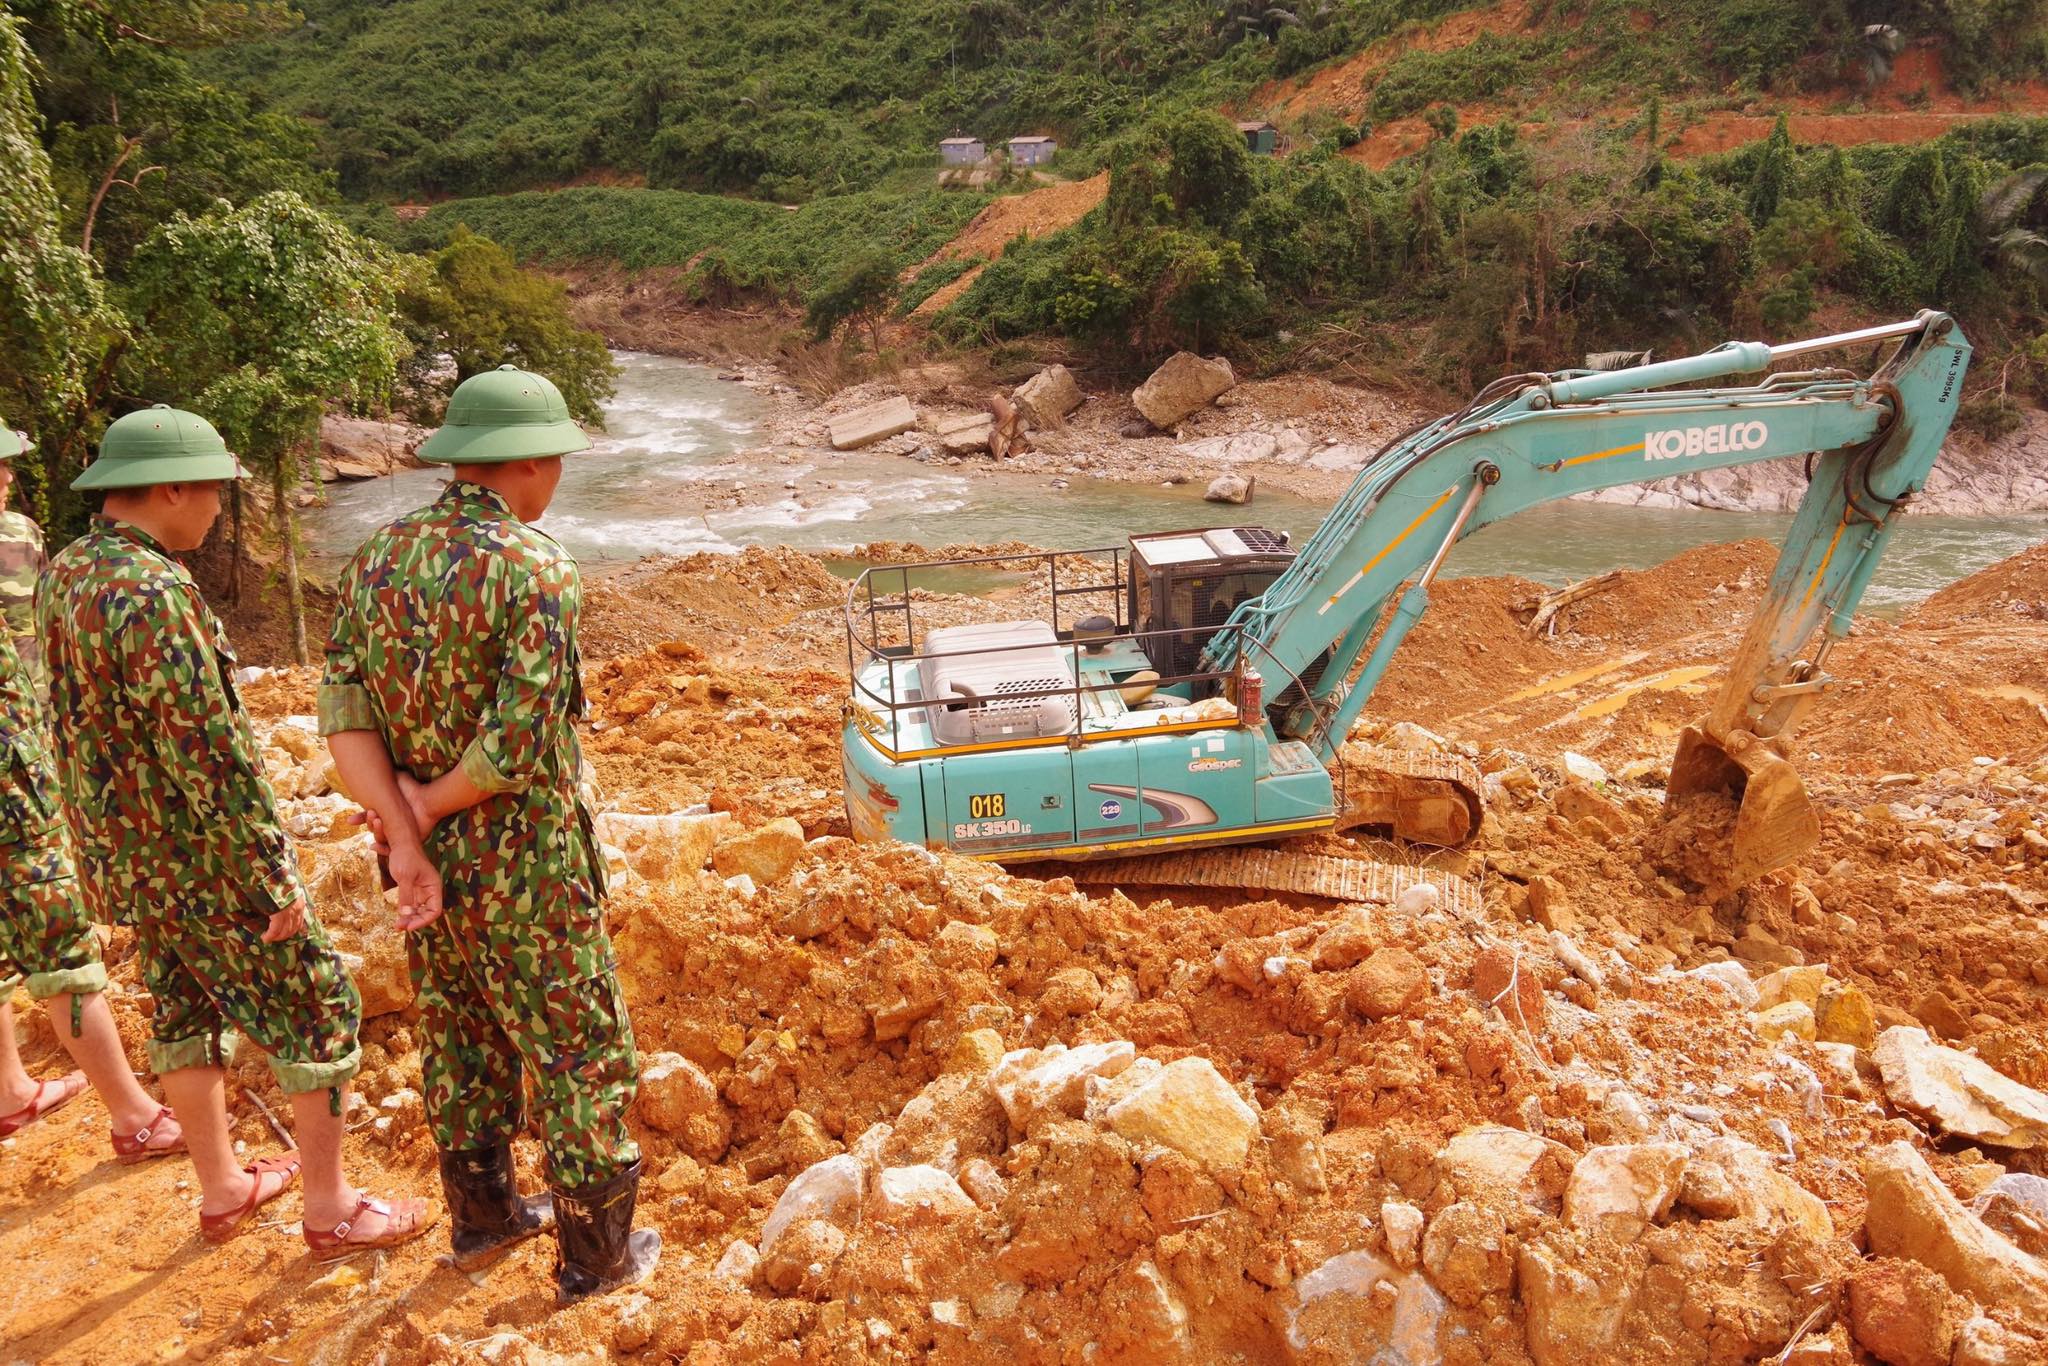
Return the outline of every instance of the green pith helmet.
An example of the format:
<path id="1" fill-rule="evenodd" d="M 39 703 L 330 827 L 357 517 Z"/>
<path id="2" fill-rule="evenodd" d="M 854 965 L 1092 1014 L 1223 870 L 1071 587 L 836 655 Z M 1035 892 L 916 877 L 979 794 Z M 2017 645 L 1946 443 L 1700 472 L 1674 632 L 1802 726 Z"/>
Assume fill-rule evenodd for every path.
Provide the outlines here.
<path id="1" fill-rule="evenodd" d="M 436 464 L 489 464 L 562 455 L 589 448 L 590 440 L 572 419 L 559 389 L 545 377 L 507 364 L 463 381 L 451 397 L 443 424 L 418 450 L 419 459 Z"/>
<path id="2" fill-rule="evenodd" d="M 4 418 L 0 418 L 0 461 L 6 461 L 33 448 L 34 444 L 28 437 L 26 432 L 15 430 L 6 425 Z"/>
<path id="3" fill-rule="evenodd" d="M 97 457 L 70 486 L 73 490 L 98 490 L 140 487 L 171 483 L 241 479 L 247 473 L 209 421 L 195 414 L 160 404 L 125 415 L 109 425 L 101 439 Z"/>

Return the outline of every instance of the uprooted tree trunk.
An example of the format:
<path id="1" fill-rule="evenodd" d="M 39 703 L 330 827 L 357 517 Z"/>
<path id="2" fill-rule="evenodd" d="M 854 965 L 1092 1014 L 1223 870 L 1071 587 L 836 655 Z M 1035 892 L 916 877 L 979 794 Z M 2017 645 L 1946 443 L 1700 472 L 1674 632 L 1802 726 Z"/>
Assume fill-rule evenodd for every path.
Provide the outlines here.
<path id="1" fill-rule="evenodd" d="M 1563 608 L 1574 602 L 1610 587 L 1620 580 L 1624 571 L 1614 570 L 1583 580 L 1542 596 L 1533 602 L 1533 614 L 1528 624 L 1528 632 L 1532 637 L 1544 634 L 1547 629 L 1553 629 L 1556 618 Z"/>

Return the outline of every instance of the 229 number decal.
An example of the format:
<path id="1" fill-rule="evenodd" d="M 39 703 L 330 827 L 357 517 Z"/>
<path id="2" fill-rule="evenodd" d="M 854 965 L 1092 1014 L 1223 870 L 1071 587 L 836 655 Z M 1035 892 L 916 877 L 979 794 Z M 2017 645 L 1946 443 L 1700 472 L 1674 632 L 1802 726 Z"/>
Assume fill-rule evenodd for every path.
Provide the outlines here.
<path id="1" fill-rule="evenodd" d="M 971 795 L 969 799 L 969 815 L 975 821 L 999 819 L 1005 816 L 1006 808 L 1005 794 L 1001 793 Z"/>

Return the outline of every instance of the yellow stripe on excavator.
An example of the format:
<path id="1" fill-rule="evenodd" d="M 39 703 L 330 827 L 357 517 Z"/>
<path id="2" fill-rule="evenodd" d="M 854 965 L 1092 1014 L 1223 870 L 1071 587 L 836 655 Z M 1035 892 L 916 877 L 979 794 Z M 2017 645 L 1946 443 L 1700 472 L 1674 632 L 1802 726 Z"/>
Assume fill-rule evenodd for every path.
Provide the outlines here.
<path id="1" fill-rule="evenodd" d="M 1826 573 L 1829 565 L 1850 522 L 1850 513 L 1845 509 L 1826 551 L 1806 592 L 1802 598 L 1800 605 L 1802 611 L 1808 605 Z"/>
<path id="2" fill-rule="evenodd" d="M 1645 443 L 1639 440 L 1633 443 L 1604 450 L 1580 455 L 1560 462 L 1557 468 L 1568 468 L 1609 458 L 1614 456 L 1642 450 Z"/>
<path id="3" fill-rule="evenodd" d="M 1335 827 L 1334 817 L 1229 828 L 1188 834 L 1149 837 L 1090 844 L 983 852 L 961 849 L 953 851 L 981 861 L 1055 859 L 1077 854 L 1092 854 L 1118 850 L 1185 847 L 1330 829 Z"/>
<path id="4" fill-rule="evenodd" d="M 1438 511 L 1457 489 L 1456 483 L 1446 490 L 1330 597 L 1317 614 L 1325 614 L 1353 587 L 1357 584 L 1437 511 Z"/>

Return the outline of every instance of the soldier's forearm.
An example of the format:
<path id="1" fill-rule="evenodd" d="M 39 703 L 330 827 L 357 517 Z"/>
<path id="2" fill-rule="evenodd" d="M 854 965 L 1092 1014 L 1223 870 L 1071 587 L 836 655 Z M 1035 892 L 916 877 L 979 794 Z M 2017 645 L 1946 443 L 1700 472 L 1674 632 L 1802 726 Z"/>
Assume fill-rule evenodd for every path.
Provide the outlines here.
<path id="1" fill-rule="evenodd" d="M 346 787 L 357 802 L 374 811 L 381 820 L 386 838 L 394 848 L 419 848 L 423 836 L 410 805 L 399 788 L 396 772 L 381 736 L 373 730 L 351 730 L 332 733 L 327 738 L 330 753 Z"/>
<path id="2" fill-rule="evenodd" d="M 470 808 L 484 801 L 492 794 L 477 786 L 459 766 L 422 787 L 419 796 L 431 821 L 437 823 L 448 816 Z"/>

